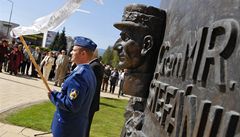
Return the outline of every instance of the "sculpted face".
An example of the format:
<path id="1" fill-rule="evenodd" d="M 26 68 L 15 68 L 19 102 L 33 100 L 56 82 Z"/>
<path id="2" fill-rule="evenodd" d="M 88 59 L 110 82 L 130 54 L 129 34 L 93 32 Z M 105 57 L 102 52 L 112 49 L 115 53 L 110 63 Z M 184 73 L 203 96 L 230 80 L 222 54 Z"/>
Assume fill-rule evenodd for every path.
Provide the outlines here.
<path id="1" fill-rule="evenodd" d="M 134 96 L 146 98 L 148 95 L 148 89 L 154 73 L 158 57 L 158 53 L 161 43 L 163 39 L 164 30 L 165 12 L 157 8 L 151 6 L 147 6 L 139 4 L 132 4 L 126 7 L 125 7 L 121 22 L 114 23 L 114 27 L 121 31 L 120 37 L 116 42 L 113 48 L 118 54 L 120 62 L 119 63 L 119 68 L 124 69 L 128 69 L 124 79 L 123 89 L 126 94 Z"/>
<path id="2" fill-rule="evenodd" d="M 114 46 L 114 50 L 116 50 L 118 54 L 120 62 L 119 63 L 119 67 L 122 68 L 129 69 L 133 69 L 139 67 L 142 63 L 144 58 L 143 57 L 141 53 L 142 49 L 142 41 L 144 41 L 140 38 L 139 34 L 135 34 L 138 32 L 128 31 L 123 31 L 120 33 L 120 37 L 116 42 Z"/>

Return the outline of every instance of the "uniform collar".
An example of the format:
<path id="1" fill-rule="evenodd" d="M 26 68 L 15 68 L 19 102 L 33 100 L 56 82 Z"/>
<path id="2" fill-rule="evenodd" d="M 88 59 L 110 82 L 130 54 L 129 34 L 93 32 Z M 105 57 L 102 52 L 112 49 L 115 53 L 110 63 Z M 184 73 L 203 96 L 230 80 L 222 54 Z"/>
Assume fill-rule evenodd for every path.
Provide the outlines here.
<path id="1" fill-rule="evenodd" d="M 98 58 L 96 58 L 92 59 L 89 63 L 89 64 L 93 63 L 93 62 L 98 60 Z"/>
<path id="2" fill-rule="evenodd" d="M 90 65 L 87 63 L 83 64 L 77 64 L 76 68 L 73 70 L 75 71 L 82 67 L 84 65 Z"/>

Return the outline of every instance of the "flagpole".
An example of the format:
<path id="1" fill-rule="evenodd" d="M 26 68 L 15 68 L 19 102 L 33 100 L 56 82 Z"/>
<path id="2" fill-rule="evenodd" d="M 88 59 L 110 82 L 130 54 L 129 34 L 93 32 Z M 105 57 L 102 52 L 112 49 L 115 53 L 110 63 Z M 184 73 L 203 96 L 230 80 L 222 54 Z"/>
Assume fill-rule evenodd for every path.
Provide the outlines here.
<path id="1" fill-rule="evenodd" d="M 51 90 L 45 78 L 44 78 L 39 66 L 37 64 L 33 56 L 32 55 L 30 50 L 24 39 L 22 35 L 21 34 L 20 39 L 23 44 L 23 45 L 27 52 L 33 65 L 34 65 L 37 70 L 38 73 L 43 81 L 43 82 L 45 85 L 48 91 L 51 92 Z"/>

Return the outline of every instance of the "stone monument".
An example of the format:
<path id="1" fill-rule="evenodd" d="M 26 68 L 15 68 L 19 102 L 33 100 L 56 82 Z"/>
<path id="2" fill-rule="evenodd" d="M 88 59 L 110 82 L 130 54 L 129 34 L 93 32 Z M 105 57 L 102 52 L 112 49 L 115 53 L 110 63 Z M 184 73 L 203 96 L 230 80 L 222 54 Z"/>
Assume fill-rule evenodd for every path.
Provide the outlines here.
<path id="1" fill-rule="evenodd" d="M 237 73 L 240 68 L 240 37 L 239 33 L 240 13 L 240 0 L 161 0 L 159 10 L 163 14 L 159 15 L 162 20 L 157 22 L 165 32 L 159 31 L 158 35 L 160 39 L 164 39 L 157 44 L 159 48 L 154 73 L 148 88 L 139 83 L 146 81 L 130 78 L 134 84 L 144 86 L 139 89 L 138 87 L 126 89 L 127 93 L 133 96 L 128 105 L 125 116 L 126 120 L 121 136 L 142 137 L 240 137 L 240 126 L 239 122 L 240 112 L 240 74 Z M 121 37 L 115 44 L 115 49 L 121 50 L 121 41 L 126 44 L 135 44 L 132 40 L 136 41 L 144 39 L 147 35 L 141 36 L 145 32 L 132 33 L 140 28 L 138 24 L 135 29 L 130 28 L 124 29 L 115 25 L 115 27 L 122 30 Z M 141 65 L 131 66 L 125 65 L 120 62 L 120 66 L 129 70 L 128 77 Z M 133 10 L 128 11 L 126 7 L 123 18 L 123 22 L 128 21 L 129 24 L 134 24 L 124 18 L 126 13 L 137 12 Z M 137 50 L 143 55 L 144 51 L 151 51 L 141 49 L 149 46 L 138 41 L 142 45 L 146 45 Z M 138 91 L 147 93 L 143 95 L 138 93 Z M 122 46 L 125 51 L 130 48 Z M 119 52 L 120 59 L 124 53 Z M 166 20 L 162 15 L 166 12 Z M 128 57 L 122 58 L 122 62 Z M 133 18 L 138 17 L 134 14 Z M 143 5 L 138 7 L 142 9 Z M 149 24 L 153 21 L 147 21 Z M 141 62 L 145 61 L 143 57 Z"/>

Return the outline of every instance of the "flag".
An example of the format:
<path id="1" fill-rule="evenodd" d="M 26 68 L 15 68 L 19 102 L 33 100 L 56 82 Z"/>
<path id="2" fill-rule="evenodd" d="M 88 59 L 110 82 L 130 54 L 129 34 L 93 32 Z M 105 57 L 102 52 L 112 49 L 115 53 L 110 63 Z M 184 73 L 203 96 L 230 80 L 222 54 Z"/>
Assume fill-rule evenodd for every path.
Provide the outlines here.
<path id="1" fill-rule="evenodd" d="M 11 34 L 14 37 L 18 37 L 22 35 L 30 35 L 35 34 L 44 33 L 50 30 L 54 31 L 55 30 L 64 23 L 67 18 L 79 8 L 81 3 L 84 0 L 67 0 L 67 2 L 60 8 L 54 12 L 50 13 L 50 14 L 39 18 L 34 21 L 31 26 L 26 27 L 24 26 L 20 26 L 12 29 Z M 97 2 L 101 4 L 103 4 L 102 0 L 94 0 Z"/>

